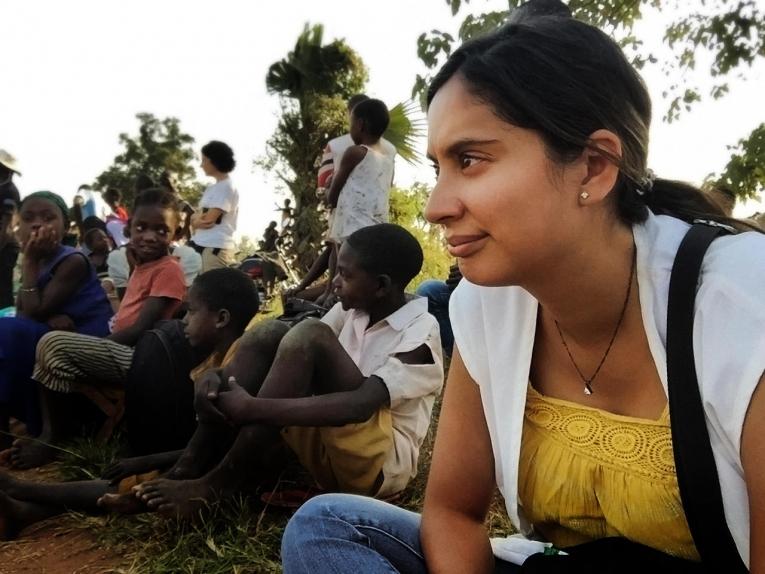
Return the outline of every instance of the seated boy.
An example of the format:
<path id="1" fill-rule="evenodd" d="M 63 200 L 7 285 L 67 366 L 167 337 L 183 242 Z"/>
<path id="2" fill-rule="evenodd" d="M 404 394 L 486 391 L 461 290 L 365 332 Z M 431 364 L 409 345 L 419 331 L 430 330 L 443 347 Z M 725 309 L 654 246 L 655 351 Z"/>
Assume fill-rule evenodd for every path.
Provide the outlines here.
<path id="1" fill-rule="evenodd" d="M 289 330 L 279 322 L 264 323 L 245 335 L 230 364 L 197 380 L 196 405 L 200 425 L 183 455 L 164 478 L 136 486 L 136 494 L 152 510 L 183 517 L 195 516 L 200 504 L 252 488 L 273 463 L 272 453 L 284 438 L 323 489 L 383 496 L 401 491 L 416 474 L 419 450 L 428 428 L 434 401 L 444 382 L 438 323 L 427 311 L 427 299 L 406 296 L 404 289 L 421 268 L 423 255 L 416 238 L 399 226 L 381 223 L 354 232 L 342 246 L 333 285 L 340 302 L 321 320 L 306 320 Z M 232 437 L 230 423 L 239 429 Z"/>
<path id="2" fill-rule="evenodd" d="M 240 337 L 248 323 L 257 312 L 259 303 L 258 293 L 251 279 L 237 269 L 223 268 L 207 272 L 196 279 L 189 293 L 189 309 L 184 319 L 186 335 L 194 348 L 210 354 L 204 364 L 208 369 L 218 366 L 232 347 L 232 343 Z M 46 483 L 18 480 L 0 471 L 0 540 L 16 536 L 19 530 L 28 524 L 68 510 L 96 511 L 99 498 L 107 494 L 116 492 L 118 488 L 107 480 L 99 480 L 62 483 Z M 165 453 L 121 461 L 112 471 L 123 476 L 171 466 L 181 452 Z"/>
<path id="3" fill-rule="evenodd" d="M 113 332 L 106 339 L 62 331 L 48 332 L 38 343 L 35 368 L 33 378 L 43 386 L 41 395 L 43 418 L 43 430 L 39 441 L 17 440 L 12 448 L 11 463 L 18 468 L 29 468 L 42 465 L 53 459 L 55 451 L 46 444 L 56 444 L 66 437 L 65 427 L 67 410 L 60 400 L 60 393 L 83 392 L 105 386 L 119 389 L 123 387 L 132 358 L 133 348 L 139 337 L 159 320 L 171 318 L 185 298 L 186 290 L 183 273 L 178 263 L 167 251 L 180 222 L 177 199 L 173 194 L 161 189 L 147 189 L 136 197 L 130 227 L 130 251 L 135 259 L 136 265 L 128 283 L 127 291 L 114 321 Z"/>

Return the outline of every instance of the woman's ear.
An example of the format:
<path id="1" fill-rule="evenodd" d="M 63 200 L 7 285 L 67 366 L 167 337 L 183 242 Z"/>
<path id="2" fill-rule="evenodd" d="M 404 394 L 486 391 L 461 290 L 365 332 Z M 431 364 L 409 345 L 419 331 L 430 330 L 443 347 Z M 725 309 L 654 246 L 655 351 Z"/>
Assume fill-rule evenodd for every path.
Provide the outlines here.
<path id="1" fill-rule="evenodd" d="M 620 172 L 619 167 L 622 155 L 622 149 L 620 137 L 608 130 L 602 129 L 594 132 L 589 139 L 589 145 L 582 151 L 585 170 L 584 175 L 579 185 L 579 200 L 582 205 L 591 205 L 604 200 L 615 186 Z"/>
<path id="2" fill-rule="evenodd" d="M 216 323 L 216 328 L 221 329 L 225 328 L 230 323 L 231 319 L 231 315 L 229 309 L 221 309 L 218 311 L 218 315 Z"/>

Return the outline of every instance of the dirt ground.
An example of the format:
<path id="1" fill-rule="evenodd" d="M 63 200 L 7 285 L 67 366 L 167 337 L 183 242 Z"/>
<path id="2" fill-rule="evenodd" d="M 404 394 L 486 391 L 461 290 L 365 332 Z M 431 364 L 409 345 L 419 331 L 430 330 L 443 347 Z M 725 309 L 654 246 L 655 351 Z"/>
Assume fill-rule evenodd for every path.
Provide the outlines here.
<path id="1" fill-rule="evenodd" d="M 117 572 L 117 568 L 124 565 L 123 560 L 98 547 L 97 543 L 89 532 L 84 530 L 74 530 L 67 527 L 68 518 L 61 518 L 36 525 L 24 532 L 21 538 L 11 542 L 0 543 L 0 574 L 103 574 Z"/>
<path id="2" fill-rule="evenodd" d="M 72 517 L 62 516 L 33 525 L 26 529 L 16 541 L 0 542 L 0 574 L 105 574 L 119 571 L 118 568 L 125 565 L 123 558 L 100 548 L 92 534 L 85 530 L 72 528 Z M 49 467 L 27 471 L 10 471 L 15 475 L 26 479 L 43 481 L 52 479 L 53 469 Z"/>

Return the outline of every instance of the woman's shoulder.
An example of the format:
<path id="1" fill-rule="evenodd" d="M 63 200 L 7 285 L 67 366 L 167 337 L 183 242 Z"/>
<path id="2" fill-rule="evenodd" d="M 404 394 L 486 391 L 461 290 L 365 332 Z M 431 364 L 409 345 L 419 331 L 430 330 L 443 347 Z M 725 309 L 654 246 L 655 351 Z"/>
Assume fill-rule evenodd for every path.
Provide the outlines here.
<path id="1" fill-rule="evenodd" d="M 715 284 L 743 287 L 761 287 L 765 278 L 765 234 L 753 231 L 720 236 L 712 242 L 705 256 L 702 269 L 702 284 L 711 282 Z M 638 248 L 639 262 L 651 270 L 650 276 L 655 279 L 661 277 L 668 281 L 678 248 L 691 225 L 686 222 L 666 215 L 650 215 L 646 221 L 634 227 L 636 244 Z"/>
<path id="2" fill-rule="evenodd" d="M 227 177 L 210 185 L 206 190 L 204 194 L 211 196 L 221 194 L 233 193 L 236 192 L 236 189 L 233 182 L 230 177 Z"/>
<path id="3" fill-rule="evenodd" d="M 750 284 L 762 291 L 765 280 L 765 234 L 751 231 L 719 237 L 713 242 L 709 249 L 704 262 L 704 273 L 711 275 L 718 279 L 727 279 L 739 284 Z"/>

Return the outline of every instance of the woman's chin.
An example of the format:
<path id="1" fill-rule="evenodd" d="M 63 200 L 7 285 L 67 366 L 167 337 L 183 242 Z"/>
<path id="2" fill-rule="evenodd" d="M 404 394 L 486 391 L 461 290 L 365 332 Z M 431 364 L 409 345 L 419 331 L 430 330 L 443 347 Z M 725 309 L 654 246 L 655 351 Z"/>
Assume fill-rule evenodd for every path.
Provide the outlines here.
<path id="1" fill-rule="evenodd" d="M 515 284 L 508 269 L 504 270 L 496 265 L 489 265 L 477 264 L 471 261 L 459 260 L 459 267 L 464 278 L 471 283 L 481 286 L 490 287 L 510 286 Z"/>

